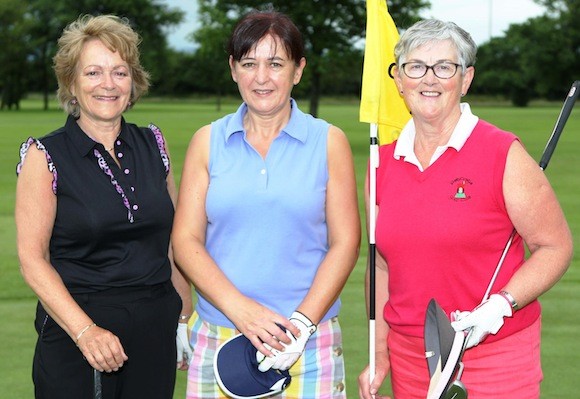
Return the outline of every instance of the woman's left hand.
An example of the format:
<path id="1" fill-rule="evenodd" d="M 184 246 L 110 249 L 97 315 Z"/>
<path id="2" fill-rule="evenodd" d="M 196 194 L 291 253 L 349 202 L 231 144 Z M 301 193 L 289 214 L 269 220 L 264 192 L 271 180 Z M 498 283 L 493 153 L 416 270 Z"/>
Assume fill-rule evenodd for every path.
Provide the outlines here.
<path id="1" fill-rule="evenodd" d="M 287 370 L 300 358 L 311 335 L 315 332 L 317 328 L 306 316 L 296 310 L 290 318 L 290 321 L 299 328 L 300 334 L 297 336 L 287 333 L 292 342 L 288 345 L 284 344 L 284 349 L 282 352 L 271 349 L 275 356 L 267 357 L 260 353 L 262 356 L 257 357 L 259 364 L 259 370 L 265 372 L 271 368 L 281 370 Z"/>
<path id="2" fill-rule="evenodd" d="M 188 324 L 179 322 L 177 328 L 176 340 L 177 350 L 177 369 L 182 370 L 187 370 L 193 355 L 193 351 L 189 343 Z"/>
<path id="3" fill-rule="evenodd" d="M 476 346 L 486 338 L 490 334 L 496 334 L 504 323 L 504 317 L 512 317 L 512 309 L 510 303 L 501 294 L 492 294 L 489 299 L 477 307 L 471 312 L 466 312 L 462 317 L 452 322 L 451 325 L 456 331 L 469 331 L 468 335 L 466 349 Z"/>

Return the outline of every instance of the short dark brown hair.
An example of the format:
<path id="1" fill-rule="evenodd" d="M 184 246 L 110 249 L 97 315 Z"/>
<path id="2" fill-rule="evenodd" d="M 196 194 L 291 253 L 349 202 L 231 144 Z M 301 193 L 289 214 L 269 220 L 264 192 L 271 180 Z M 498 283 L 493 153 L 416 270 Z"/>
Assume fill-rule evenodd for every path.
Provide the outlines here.
<path id="1" fill-rule="evenodd" d="M 240 19 L 234 29 L 228 43 L 228 52 L 234 61 L 239 61 L 252 50 L 263 37 L 270 35 L 280 40 L 284 47 L 289 57 L 294 60 L 295 64 L 299 65 L 300 61 L 304 56 L 304 45 L 302 35 L 291 19 L 286 15 L 269 8 L 268 10 L 252 10 Z"/>

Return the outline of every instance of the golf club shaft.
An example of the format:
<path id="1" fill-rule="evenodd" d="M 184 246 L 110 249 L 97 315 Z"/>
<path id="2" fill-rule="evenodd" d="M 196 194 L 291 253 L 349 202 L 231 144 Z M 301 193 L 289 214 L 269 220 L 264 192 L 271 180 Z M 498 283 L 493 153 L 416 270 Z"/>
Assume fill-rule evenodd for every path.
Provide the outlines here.
<path id="1" fill-rule="evenodd" d="M 549 162 L 558 142 L 560 136 L 562 132 L 576 100 L 580 89 L 580 81 L 574 81 L 565 100 L 552 133 L 543 152 L 539 165 L 542 170 L 546 169 Z M 482 303 L 486 301 L 489 297 L 489 295 L 501 268 L 506 255 L 512 243 L 516 233 L 515 227 L 507 241 L 497 266 L 482 300 Z"/>
<path id="2" fill-rule="evenodd" d="M 96 369 L 93 369 L 93 378 L 94 386 L 93 395 L 93 399 L 102 399 L 102 387 L 101 376 L 101 372 Z"/>

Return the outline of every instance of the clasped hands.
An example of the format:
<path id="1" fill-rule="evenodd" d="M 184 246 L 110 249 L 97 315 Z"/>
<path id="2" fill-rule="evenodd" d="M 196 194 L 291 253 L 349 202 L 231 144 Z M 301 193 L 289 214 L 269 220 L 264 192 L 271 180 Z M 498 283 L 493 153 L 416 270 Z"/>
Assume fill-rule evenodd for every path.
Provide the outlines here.
<path id="1" fill-rule="evenodd" d="M 512 309 L 511 305 L 505 297 L 499 294 L 493 294 L 485 301 L 470 312 L 457 310 L 451 314 L 451 325 L 455 331 L 464 331 L 469 332 L 466 345 L 466 349 L 476 346 L 486 338 L 490 334 L 496 334 L 504 323 L 504 317 L 512 317 Z"/>
<path id="2" fill-rule="evenodd" d="M 306 316 L 296 310 L 289 319 L 300 331 L 298 338 L 288 331 L 286 333 L 292 342 L 289 344 L 282 343 L 284 349 L 280 351 L 273 348 L 267 344 L 263 344 L 274 354 L 267 357 L 258 350 L 256 354 L 256 358 L 259 364 L 258 369 L 263 372 L 265 372 L 272 368 L 280 370 L 288 370 L 299 358 L 302 354 L 306 344 L 311 335 L 316 331 L 316 327 Z"/>

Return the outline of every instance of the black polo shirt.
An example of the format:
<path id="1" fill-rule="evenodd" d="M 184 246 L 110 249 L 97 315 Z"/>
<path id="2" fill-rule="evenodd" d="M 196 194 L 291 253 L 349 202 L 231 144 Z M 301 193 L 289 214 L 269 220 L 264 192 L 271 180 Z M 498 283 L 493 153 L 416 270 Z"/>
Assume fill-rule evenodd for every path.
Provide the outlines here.
<path id="1" fill-rule="evenodd" d="M 145 286 L 165 282 L 170 279 L 171 269 L 168 257 L 169 238 L 173 220 L 174 208 L 167 190 L 166 178 L 169 170 L 169 160 L 165 151 L 165 144 L 160 131 L 154 125 L 144 129 L 122 121 L 121 131 L 115 143 L 115 152 L 120 163 L 120 168 L 100 143 L 96 143 L 81 130 L 74 118 L 69 116 L 65 126 L 40 139 L 54 177 L 53 188 L 57 197 L 57 212 L 50 244 L 50 260 L 71 293 L 93 292 L 113 287 L 130 286 Z"/>

